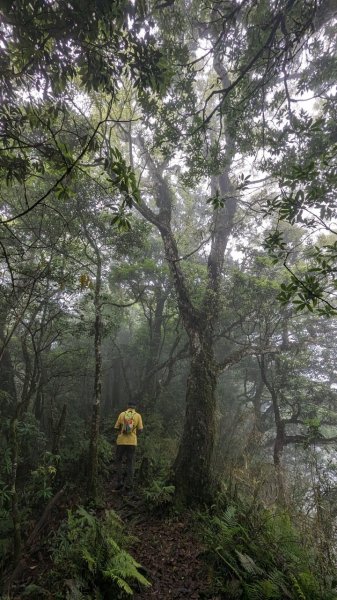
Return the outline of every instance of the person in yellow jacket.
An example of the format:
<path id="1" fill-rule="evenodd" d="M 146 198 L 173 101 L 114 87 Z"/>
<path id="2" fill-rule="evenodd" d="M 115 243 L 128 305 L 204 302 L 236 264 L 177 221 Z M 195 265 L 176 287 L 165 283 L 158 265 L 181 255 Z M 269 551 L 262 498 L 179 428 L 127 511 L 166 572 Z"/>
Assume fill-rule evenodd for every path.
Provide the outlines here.
<path id="1" fill-rule="evenodd" d="M 126 410 L 120 413 L 116 422 L 115 428 L 118 432 L 116 443 L 117 443 L 116 451 L 117 473 L 117 490 L 123 489 L 127 491 L 132 489 L 134 476 L 135 464 L 135 453 L 137 445 L 137 435 L 143 432 L 143 424 L 141 415 L 136 410 L 136 403 L 130 401 Z"/>

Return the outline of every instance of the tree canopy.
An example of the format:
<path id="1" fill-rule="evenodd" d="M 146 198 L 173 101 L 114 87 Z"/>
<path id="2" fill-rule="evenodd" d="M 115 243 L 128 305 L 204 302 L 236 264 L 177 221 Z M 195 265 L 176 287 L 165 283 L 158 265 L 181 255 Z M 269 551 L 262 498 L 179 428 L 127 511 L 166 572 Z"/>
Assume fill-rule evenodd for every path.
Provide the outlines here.
<path id="1" fill-rule="evenodd" d="M 1 422 L 0 511 L 6 524 L 0 530 L 1 567 L 11 588 L 10 564 L 20 565 L 30 538 L 30 522 L 49 501 L 59 501 L 66 487 L 96 509 L 110 472 L 114 421 L 127 402 L 137 402 L 146 424 L 137 459 L 137 478 L 151 511 L 163 506 L 194 507 L 219 506 L 224 537 L 216 541 L 212 514 L 203 533 L 221 550 L 227 576 L 220 591 L 231 597 L 335 598 L 333 584 L 336 422 L 335 330 L 336 256 L 336 10 L 332 0 L 156 1 L 23 1 L 1 3 L 0 48 L 0 261 L 0 406 Z M 138 584 L 148 584 L 121 545 L 96 547 L 94 541 L 119 529 L 111 515 L 102 520 L 83 509 L 73 513 L 55 538 L 54 564 L 63 563 L 73 535 L 86 523 L 87 537 L 74 552 L 71 565 L 78 564 L 82 551 L 96 570 L 129 594 L 128 579 L 111 567 L 112 549 Z M 268 526 L 261 508 L 278 512 L 278 527 L 287 537 L 292 516 L 297 515 L 307 547 L 312 543 L 309 521 L 314 522 L 318 533 L 314 552 L 318 568 L 314 583 L 291 567 L 291 557 L 282 546 L 285 569 L 276 561 L 275 576 L 265 582 L 261 574 L 276 557 L 262 557 L 265 540 L 278 538 Z M 252 546 L 237 534 L 241 527 L 254 528 L 254 509 L 263 534 L 258 559 L 249 562 Z M 104 594 L 94 577 L 85 589 Z M 318 572 L 327 556 L 329 578 Z M 294 564 L 313 564 L 302 554 Z M 232 542 L 241 550 L 232 554 Z"/>

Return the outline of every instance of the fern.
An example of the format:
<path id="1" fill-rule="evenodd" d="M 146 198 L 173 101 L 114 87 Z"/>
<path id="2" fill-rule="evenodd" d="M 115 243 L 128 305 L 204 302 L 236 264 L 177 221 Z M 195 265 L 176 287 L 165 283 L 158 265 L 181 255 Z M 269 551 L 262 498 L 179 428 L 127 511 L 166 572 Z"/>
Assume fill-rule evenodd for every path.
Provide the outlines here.
<path id="1" fill-rule="evenodd" d="M 81 555 L 91 573 L 95 573 L 97 566 L 97 560 L 89 551 L 87 547 L 84 547 L 82 550 Z"/>
<path id="2" fill-rule="evenodd" d="M 208 559 L 212 564 L 217 582 L 216 587 L 227 599 L 260 600 L 285 599 L 294 600 L 337 600 L 336 590 L 332 589 L 332 584 L 328 587 L 326 581 L 322 581 L 316 568 L 313 551 L 304 549 L 297 532 L 286 513 L 273 513 L 265 509 L 255 507 L 254 511 L 238 501 L 237 505 L 231 505 L 216 515 L 207 513 L 198 515 L 199 522 L 201 522 L 203 539 L 208 549 Z"/>
<path id="3" fill-rule="evenodd" d="M 241 553 L 237 550 L 234 551 L 237 555 L 239 559 L 241 565 L 246 572 L 251 575 L 259 575 L 263 573 L 262 569 L 258 566 L 252 558 L 246 554 Z"/>
<path id="4" fill-rule="evenodd" d="M 293 585 L 293 587 L 297 595 L 298 600 L 308 600 L 303 592 L 303 591 L 298 581 L 295 576 L 291 575 L 290 576 L 290 580 L 292 581 Z"/>
<path id="5" fill-rule="evenodd" d="M 237 508 L 232 505 L 230 505 L 221 516 L 221 521 L 226 524 L 229 528 L 233 528 L 237 526 L 238 525 L 237 516 Z"/>
<path id="6" fill-rule="evenodd" d="M 118 578 L 129 579 L 137 581 L 141 584 L 145 586 L 149 586 L 149 583 L 143 575 L 139 572 L 140 564 L 137 563 L 130 554 L 123 550 L 120 550 L 109 562 L 105 571 L 103 571 L 105 577 L 113 579 L 117 577 Z"/>
<path id="7" fill-rule="evenodd" d="M 314 596 L 319 596 L 320 591 L 319 587 L 319 583 L 312 572 L 306 571 L 302 571 L 297 573 L 297 579 L 307 598 L 316 597 Z M 327 595 L 327 600 L 329 596 Z M 337 596 L 332 596 L 335 597 Z"/>
<path id="8" fill-rule="evenodd" d="M 117 585 L 119 589 L 123 591 L 128 595 L 133 595 L 133 591 L 132 589 L 126 581 L 122 578 L 115 575 L 112 577 L 110 577 Z"/>
<path id="9" fill-rule="evenodd" d="M 77 510 L 74 517 L 78 517 L 78 521 L 77 521 L 80 527 L 88 527 L 93 529 L 97 527 L 97 522 L 95 516 L 89 513 L 84 507 L 80 506 Z"/>
<path id="10" fill-rule="evenodd" d="M 25 587 L 25 588 L 23 592 L 22 593 L 22 598 L 28 599 L 39 598 L 40 600 L 44 599 L 48 600 L 49 597 L 50 599 L 50 592 L 47 590 L 38 585 L 32 583 Z"/>
<path id="11" fill-rule="evenodd" d="M 106 511 L 105 516 L 99 520 L 94 514 L 86 511 L 83 507 L 79 507 L 75 512 L 69 511 L 67 521 L 60 529 L 56 539 L 56 548 L 53 554 L 54 562 L 56 569 L 51 575 L 53 582 L 62 586 L 69 584 L 86 598 L 97 598 L 114 597 L 119 598 L 121 594 L 132 596 L 132 583 L 136 582 L 140 585 L 147 586 L 151 585 L 139 570 L 140 566 L 123 546 L 125 542 L 123 538 L 121 521 L 113 511 Z M 66 597 L 71 598 L 75 597 L 72 589 L 69 595 L 66 590 Z"/>
<path id="12" fill-rule="evenodd" d="M 175 490 L 175 486 L 171 485 L 167 485 L 166 482 L 160 479 L 157 479 L 152 481 L 151 485 L 143 490 L 143 495 L 146 501 L 146 505 L 150 512 L 158 512 L 159 510 L 166 509 L 173 503 L 173 499 Z"/>
<path id="13" fill-rule="evenodd" d="M 282 595 L 285 599 L 289 594 L 286 585 L 286 578 L 287 578 L 286 574 L 281 572 L 279 569 L 275 568 L 274 570 L 268 573 L 269 579 L 273 584 L 279 588 L 282 593 Z"/>
<path id="14" fill-rule="evenodd" d="M 270 579 L 265 579 L 253 584 L 245 585 L 244 590 L 245 588 L 246 596 L 247 600 L 280 600 L 280 590 L 278 586 L 273 583 Z"/>

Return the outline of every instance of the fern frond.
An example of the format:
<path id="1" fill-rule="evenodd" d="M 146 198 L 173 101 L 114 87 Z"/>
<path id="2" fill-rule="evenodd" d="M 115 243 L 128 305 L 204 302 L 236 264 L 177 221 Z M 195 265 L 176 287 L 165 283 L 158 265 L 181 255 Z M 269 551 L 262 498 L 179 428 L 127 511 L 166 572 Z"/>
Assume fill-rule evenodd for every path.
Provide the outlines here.
<path id="1" fill-rule="evenodd" d="M 285 574 L 283 573 L 279 570 L 275 568 L 269 573 L 268 574 L 269 579 L 277 586 L 281 588 L 285 585 Z M 284 591 L 286 597 L 286 590 L 285 592 Z"/>
<path id="2" fill-rule="evenodd" d="M 80 506 L 76 511 L 75 515 L 77 515 L 82 521 L 81 525 L 82 524 L 83 526 L 87 526 L 91 528 L 95 528 L 96 526 L 96 520 L 95 516 L 90 514 L 83 506 Z"/>
<path id="3" fill-rule="evenodd" d="M 90 572 L 93 573 L 95 572 L 97 565 L 97 558 L 96 558 L 89 552 L 88 548 L 84 547 L 81 552 L 82 557 L 84 560 Z"/>
<path id="4" fill-rule="evenodd" d="M 131 587 L 129 585 L 123 578 L 117 576 L 117 575 L 113 575 L 110 577 L 108 577 L 108 579 L 112 579 L 118 586 L 119 589 L 124 591 L 127 594 L 131 596 L 133 595 L 133 591 Z"/>
<path id="5" fill-rule="evenodd" d="M 265 579 L 253 584 L 245 584 L 244 587 L 246 594 L 247 600 L 280 600 L 280 589 L 273 582 L 268 579 Z"/>
<path id="6" fill-rule="evenodd" d="M 227 526 L 231 528 L 236 526 L 238 522 L 237 517 L 237 510 L 235 506 L 229 505 L 231 506 L 228 506 L 225 512 L 221 515 L 221 519 Z"/>
<path id="7" fill-rule="evenodd" d="M 238 557 L 242 567 L 249 574 L 254 575 L 263 574 L 263 571 L 249 555 L 241 553 L 241 552 L 235 549 L 235 552 Z"/>
<path id="8" fill-rule="evenodd" d="M 294 575 L 290 574 L 290 580 L 292 581 L 293 587 L 296 593 L 296 600 L 308 600 L 306 595 L 304 593 L 298 581 Z"/>

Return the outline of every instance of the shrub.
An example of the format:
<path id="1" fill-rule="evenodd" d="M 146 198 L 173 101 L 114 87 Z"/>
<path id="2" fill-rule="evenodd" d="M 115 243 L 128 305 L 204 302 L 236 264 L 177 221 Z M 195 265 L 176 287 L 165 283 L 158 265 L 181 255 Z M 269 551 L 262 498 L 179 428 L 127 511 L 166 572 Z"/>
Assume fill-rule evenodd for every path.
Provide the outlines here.
<path id="1" fill-rule="evenodd" d="M 57 584 L 63 593 L 62 598 L 70 597 L 103 599 L 107 597 L 122 598 L 133 594 L 131 585 L 135 584 L 149 586 L 149 583 L 139 570 L 140 566 L 124 547 L 127 539 L 123 533 L 121 523 L 114 511 L 106 511 L 104 516 L 100 518 L 87 511 L 83 507 L 79 507 L 75 512 L 69 511 L 67 520 L 60 528 L 56 536 L 55 547 L 52 556 L 54 563 L 54 569 L 51 575 L 53 584 Z"/>

